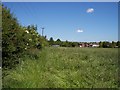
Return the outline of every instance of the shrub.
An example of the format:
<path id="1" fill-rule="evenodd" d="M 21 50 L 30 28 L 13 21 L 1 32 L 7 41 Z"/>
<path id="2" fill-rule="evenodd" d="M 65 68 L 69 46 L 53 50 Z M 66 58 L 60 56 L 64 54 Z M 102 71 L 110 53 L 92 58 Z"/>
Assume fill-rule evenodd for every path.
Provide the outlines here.
<path id="1" fill-rule="evenodd" d="M 24 27 L 19 24 L 16 17 L 12 14 L 11 14 L 9 9 L 8 8 L 3 6 L 2 9 L 2 15 L 3 13 L 2 22 L 2 26 L 3 24 L 2 31 L 2 49 L 3 59 L 2 57 L 3 61 L 2 59 L 3 68 L 12 68 L 17 64 L 18 64 L 21 59 L 20 58 L 24 56 L 29 54 L 29 56 L 35 58 L 35 59 L 38 58 L 38 49 L 42 49 L 41 48 L 48 45 L 48 43 L 46 39 L 40 35 L 38 34 L 37 30 L 37 26 L 31 25 L 30 25 L 26 27 L 24 25 Z"/>

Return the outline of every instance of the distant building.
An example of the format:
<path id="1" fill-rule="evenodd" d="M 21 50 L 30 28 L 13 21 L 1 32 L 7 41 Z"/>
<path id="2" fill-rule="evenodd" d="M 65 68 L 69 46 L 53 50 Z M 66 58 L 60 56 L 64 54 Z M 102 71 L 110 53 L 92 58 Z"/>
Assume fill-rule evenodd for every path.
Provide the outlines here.
<path id="1" fill-rule="evenodd" d="M 92 47 L 99 47 L 99 44 L 93 44 Z"/>
<path id="2" fill-rule="evenodd" d="M 60 45 L 51 45 L 54 47 L 60 47 Z"/>
<path id="3" fill-rule="evenodd" d="M 80 42 L 79 47 L 99 47 L 99 44 L 97 43 L 81 43 Z"/>
<path id="4" fill-rule="evenodd" d="M 80 44 L 79 43 L 79 47 L 85 47 L 84 43 Z"/>
<path id="5" fill-rule="evenodd" d="M 113 47 L 116 48 L 118 48 L 118 46 Z"/>

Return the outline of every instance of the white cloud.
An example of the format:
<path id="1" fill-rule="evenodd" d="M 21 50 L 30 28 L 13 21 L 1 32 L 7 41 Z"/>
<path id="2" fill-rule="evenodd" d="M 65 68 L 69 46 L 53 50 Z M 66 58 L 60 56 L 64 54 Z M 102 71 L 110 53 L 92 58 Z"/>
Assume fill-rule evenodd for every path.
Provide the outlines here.
<path id="1" fill-rule="evenodd" d="M 79 33 L 83 32 L 83 30 L 79 29 L 76 31 Z"/>
<path id="2" fill-rule="evenodd" d="M 93 8 L 89 8 L 85 11 L 88 13 L 93 13 L 94 11 L 94 9 Z"/>

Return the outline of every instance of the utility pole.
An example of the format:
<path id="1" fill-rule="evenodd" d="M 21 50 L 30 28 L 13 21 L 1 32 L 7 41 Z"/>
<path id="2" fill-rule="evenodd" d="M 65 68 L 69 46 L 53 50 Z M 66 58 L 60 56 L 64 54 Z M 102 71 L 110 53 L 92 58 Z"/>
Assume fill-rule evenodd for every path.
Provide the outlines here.
<path id="1" fill-rule="evenodd" d="M 44 33 L 44 29 L 46 28 L 42 27 L 42 37 Z"/>

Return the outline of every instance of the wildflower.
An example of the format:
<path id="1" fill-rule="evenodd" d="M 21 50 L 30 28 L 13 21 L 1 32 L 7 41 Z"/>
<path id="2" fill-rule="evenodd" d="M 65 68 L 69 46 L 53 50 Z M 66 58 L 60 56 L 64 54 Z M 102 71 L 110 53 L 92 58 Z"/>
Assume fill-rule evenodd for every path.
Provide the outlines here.
<path id="1" fill-rule="evenodd" d="M 27 30 L 24 32 L 29 33 L 29 31 Z"/>
<path id="2" fill-rule="evenodd" d="M 29 41 L 32 41 L 32 39 L 29 39 Z"/>

